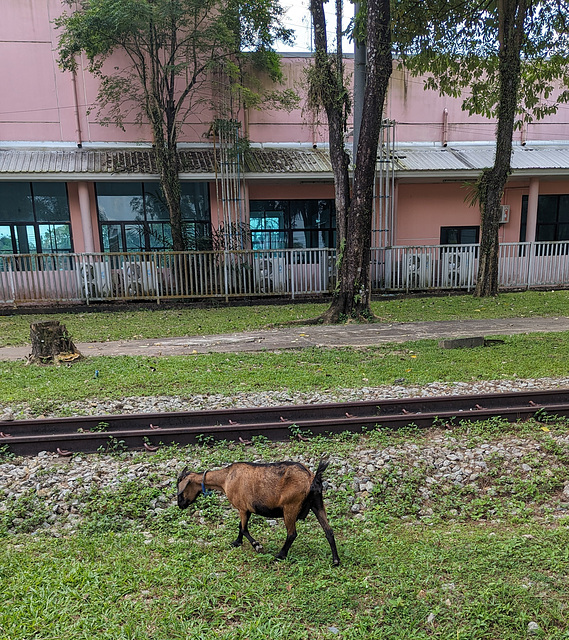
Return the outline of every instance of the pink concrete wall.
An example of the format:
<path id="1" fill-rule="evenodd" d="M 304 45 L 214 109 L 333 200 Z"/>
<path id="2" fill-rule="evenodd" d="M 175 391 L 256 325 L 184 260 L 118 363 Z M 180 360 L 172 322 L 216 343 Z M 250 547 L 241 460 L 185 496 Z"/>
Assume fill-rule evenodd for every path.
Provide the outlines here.
<path id="1" fill-rule="evenodd" d="M 395 244 L 400 246 L 411 245 L 435 245 L 440 243 L 440 227 L 471 226 L 480 226 L 480 215 L 478 207 L 470 207 L 465 201 L 468 190 L 459 183 L 454 182 L 443 184 L 430 184 L 420 183 L 399 185 L 397 195 L 397 210 L 395 236 Z M 516 220 L 512 219 L 509 224 L 500 226 L 500 241 L 507 241 L 505 226 L 513 229 L 516 225 Z M 517 222 L 517 227 L 519 235 L 519 216 Z"/>
<path id="2" fill-rule="evenodd" d="M 400 246 L 411 245 L 423 245 L 440 244 L 440 227 L 453 226 L 480 226 L 480 215 L 478 207 L 470 207 L 464 200 L 467 190 L 462 183 L 448 183 L 431 184 L 419 183 L 398 185 L 396 231 L 395 244 Z M 501 242 L 519 242 L 522 207 L 522 197 L 529 195 L 529 179 L 515 179 L 508 182 L 502 202 L 510 206 L 510 217 L 508 223 L 500 225 L 499 238 Z M 540 195 L 569 193 L 569 180 L 561 180 L 541 179 L 539 186 Z"/>
<path id="3" fill-rule="evenodd" d="M 87 108 L 95 102 L 98 82 L 85 71 L 84 60 L 80 66 L 75 92 L 71 73 L 61 73 L 57 65 L 57 47 L 58 33 L 52 22 L 63 10 L 62 0 L 2 0 L 2 19 L 0 23 L 0 81 L 4 91 L 0 118 L 0 140 L 77 142 L 76 103 L 78 108 L 82 139 L 89 142 L 133 142 L 150 141 L 150 133 L 147 127 L 135 125 L 131 117 L 124 132 L 115 127 L 101 127 L 96 121 L 94 112 L 87 114 Z M 479 116 L 470 116 L 461 110 L 461 101 L 439 96 L 433 91 L 424 92 L 422 79 L 410 77 L 404 70 L 395 68 L 391 82 L 385 116 L 397 121 L 396 137 L 398 142 L 422 142 L 441 143 L 443 136 L 443 111 L 448 110 L 448 142 L 487 141 L 494 139 L 494 123 Z M 324 143 L 327 138 L 323 115 L 319 121 L 302 105 L 293 111 L 251 110 L 248 116 L 249 136 L 255 142 Z M 529 126 L 525 135 L 528 140 L 567 140 L 569 136 L 569 110 L 563 107 L 557 114 Z M 181 139 L 190 142 L 202 142 L 213 115 L 207 107 L 195 105 Z M 281 88 L 293 88 L 301 94 L 305 91 L 305 75 L 303 70 L 310 60 L 305 57 L 287 57 L 282 59 L 285 81 Z M 353 60 L 347 59 L 346 64 L 348 74 L 352 72 Z M 117 56 L 109 64 L 121 64 Z"/>

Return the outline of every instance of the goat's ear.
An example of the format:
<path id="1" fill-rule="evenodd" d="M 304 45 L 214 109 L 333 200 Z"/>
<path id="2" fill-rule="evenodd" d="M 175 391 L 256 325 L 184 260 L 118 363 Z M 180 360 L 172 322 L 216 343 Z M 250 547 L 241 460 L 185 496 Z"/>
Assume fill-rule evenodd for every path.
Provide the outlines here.
<path id="1" fill-rule="evenodd" d="M 179 475 L 178 478 L 178 482 L 180 481 L 189 474 L 189 470 L 187 466 L 186 466 Z"/>

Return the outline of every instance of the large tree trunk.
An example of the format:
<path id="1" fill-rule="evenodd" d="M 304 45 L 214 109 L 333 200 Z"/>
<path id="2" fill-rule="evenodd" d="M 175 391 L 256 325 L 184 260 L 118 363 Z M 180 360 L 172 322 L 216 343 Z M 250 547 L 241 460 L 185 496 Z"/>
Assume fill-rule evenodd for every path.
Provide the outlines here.
<path id="1" fill-rule="evenodd" d="M 373 198 L 373 188 L 376 172 L 377 152 L 385 99 L 392 70 L 390 0 L 369 0 L 367 4 L 366 53 L 367 62 L 366 67 L 367 72 L 358 149 L 354 150 L 355 158 L 353 193 L 348 213 L 345 239 L 338 257 L 338 284 L 336 293 L 330 307 L 323 317 L 325 321 L 336 322 L 349 318 L 366 319 L 371 318 L 370 257 Z"/>
<path id="2" fill-rule="evenodd" d="M 177 147 L 169 148 L 164 147 L 160 148 L 157 144 L 157 159 L 160 172 L 160 179 L 161 185 L 169 212 L 172 236 L 172 247 L 173 251 L 185 251 L 187 248 L 187 243 L 183 231 L 181 205 L 181 187 L 179 175 L 179 159 Z"/>
<path id="3" fill-rule="evenodd" d="M 55 361 L 62 361 L 67 362 L 76 360 L 82 356 L 75 346 L 69 335 L 65 326 L 60 324 L 58 320 L 39 323 L 32 323 L 30 326 L 30 335 L 32 346 L 32 352 L 29 357 L 29 361 L 34 363 L 45 364 L 53 363 Z"/>
<path id="4" fill-rule="evenodd" d="M 499 96 L 496 151 L 494 166 L 483 173 L 479 183 L 479 193 L 481 212 L 481 231 L 479 265 L 474 295 L 478 297 L 494 296 L 498 293 L 499 247 L 499 223 L 501 215 L 501 202 L 505 186 L 511 170 L 512 139 L 514 130 L 520 80 L 521 58 L 521 50 L 524 34 L 524 22 L 527 11 L 527 0 L 499 0 L 498 6 L 499 16 L 499 37 L 500 43 L 499 62 L 500 91 Z"/>
<path id="5" fill-rule="evenodd" d="M 158 89 L 154 87 L 153 92 L 148 97 L 147 111 L 151 123 L 161 186 L 169 213 L 172 237 L 172 251 L 186 251 L 187 243 L 183 231 L 181 205 L 180 161 L 177 146 L 177 131 L 174 108 L 172 104 L 164 109 L 159 108 L 160 94 Z"/>

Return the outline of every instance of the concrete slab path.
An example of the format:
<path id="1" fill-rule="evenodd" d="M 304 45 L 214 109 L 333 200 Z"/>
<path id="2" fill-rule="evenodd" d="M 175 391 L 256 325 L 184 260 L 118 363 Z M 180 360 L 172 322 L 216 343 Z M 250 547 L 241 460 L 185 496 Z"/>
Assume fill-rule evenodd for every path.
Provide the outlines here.
<path id="1" fill-rule="evenodd" d="M 318 347 L 366 347 L 386 343 L 398 343 L 416 340 L 482 336 L 489 337 L 538 332 L 558 332 L 569 331 L 569 317 L 538 317 L 530 318 L 489 319 L 430 322 L 299 326 L 218 335 L 181 337 L 84 343 L 75 343 L 79 350 L 85 356 L 113 356 L 128 355 L 167 356 L 214 352 L 251 352 Z M 0 348 L 0 360 L 17 360 L 26 358 L 30 352 L 30 346 Z"/>

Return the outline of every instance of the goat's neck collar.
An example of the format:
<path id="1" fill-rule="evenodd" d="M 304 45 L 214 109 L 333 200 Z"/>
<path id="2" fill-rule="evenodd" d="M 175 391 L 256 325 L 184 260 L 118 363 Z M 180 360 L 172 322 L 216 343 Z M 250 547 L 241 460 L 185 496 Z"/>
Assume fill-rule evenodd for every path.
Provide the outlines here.
<path id="1" fill-rule="evenodd" d="M 202 493 L 205 496 L 211 495 L 212 492 L 210 491 L 206 491 L 205 484 L 205 482 L 207 471 L 206 469 L 203 473 L 201 485 Z"/>

